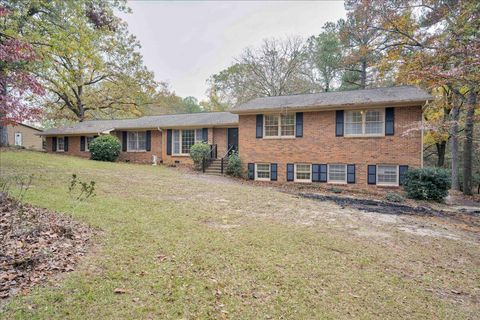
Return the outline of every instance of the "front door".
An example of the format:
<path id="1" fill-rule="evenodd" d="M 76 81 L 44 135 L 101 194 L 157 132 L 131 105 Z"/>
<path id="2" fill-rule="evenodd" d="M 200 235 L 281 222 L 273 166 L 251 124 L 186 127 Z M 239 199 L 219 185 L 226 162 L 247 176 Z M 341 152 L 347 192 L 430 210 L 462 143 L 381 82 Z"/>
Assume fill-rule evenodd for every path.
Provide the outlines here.
<path id="1" fill-rule="evenodd" d="M 236 151 L 238 152 L 238 128 L 228 128 L 227 131 L 227 141 L 228 149 L 232 148 L 231 149 L 231 152 Z"/>
<path id="2" fill-rule="evenodd" d="M 22 146 L 22 133 L 18 132 L 15 132 L 15 141 L 14 139 L 15 146 Z"/>

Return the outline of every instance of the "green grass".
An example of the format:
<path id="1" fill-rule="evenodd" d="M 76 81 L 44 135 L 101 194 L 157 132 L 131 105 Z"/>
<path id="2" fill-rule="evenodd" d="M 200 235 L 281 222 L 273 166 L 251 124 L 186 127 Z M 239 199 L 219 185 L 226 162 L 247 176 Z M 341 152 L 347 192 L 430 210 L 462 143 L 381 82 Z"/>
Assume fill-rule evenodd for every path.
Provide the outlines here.
<path id="1" fill-rule="evenodd" d="M 72 215 L 77 219 L 102 230 L 91 251 L 81 262 L 75 271 L 36 289 L 28 295 L 14 298 L 0 313 L 0 317 L 23 319 L 182 319 L 203 318 L 257 319 L 268 318 L 382 319 L 405 318 L 473 318 L 479 314 L 479 243 L 452 240 L 444 238 L 421 237 L 394 230 L 387 225 L 373 225 L 355 217 L 355 213 L 345 213 L 333 204 L 302 199 L 268 188 L 212 180 L 168 168 L 116 163 L 104 163 L 63 156 L 25 152 L 1 152 L 1 175 L 36 173 L 34 184 L 25 197 L 25 202 Z M 97 196 L 73 210 L 66 187 L 73 172 L 83 180 L 96 180 Z M 355 231 L 372 229 L 390 234 L 387 238 L 363 237 Z M 125 288 L 130 292 L 122 295 L 113 294 L 114 288 Z M 459 298 L 452 290 L 462 292 Z"/>

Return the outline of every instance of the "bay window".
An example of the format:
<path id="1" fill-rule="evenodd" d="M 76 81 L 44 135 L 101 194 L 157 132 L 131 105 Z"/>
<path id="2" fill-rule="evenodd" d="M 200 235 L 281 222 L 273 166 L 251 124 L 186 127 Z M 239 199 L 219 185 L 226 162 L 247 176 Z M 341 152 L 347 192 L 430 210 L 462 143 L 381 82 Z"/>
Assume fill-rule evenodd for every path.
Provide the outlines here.
<path id="1" fill-rule="evenodd" d="M 288 113 L 286 114 L 268 114 L 264 115 L 264 137 L 295 137 L 295 113 Z"/>
<path id="2" fill-rule="evenodd" d="M 345 112 L 345 136 L 379 136 L 384 135 L 385 123 L 385 114 L 384 109 L 376 109 L 374 110 L 353 110 Z"/>

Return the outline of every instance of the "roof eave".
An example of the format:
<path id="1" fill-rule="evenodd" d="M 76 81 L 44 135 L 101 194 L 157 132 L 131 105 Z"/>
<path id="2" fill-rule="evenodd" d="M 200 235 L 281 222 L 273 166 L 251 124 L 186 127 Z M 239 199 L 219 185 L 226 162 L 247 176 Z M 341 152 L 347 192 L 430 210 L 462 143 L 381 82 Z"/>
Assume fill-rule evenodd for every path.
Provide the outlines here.
<path id="1" fill-rule="evenodd" d="M 360 103 L 343 104 L 339 105 L 311 106 L 294 106 L 286 107 L 264 108 L 254 108 L 242 110 L 230 110 L 231 113 L 241 115 L 275 112 L 289 110 L 302 111 L 306 112 L 325 111 L 329 111 L 343 109 L 354 109 L 368 107 L 391 106 L 399 107 L 403 107 L 416 106 L 423 105 L 429 101 L 433 100 L 433 97 L 429 97 L 432 99 L 422 99 L 406 100 L 398 102 L 382 102 L 374 103 L 370 102 Z"/>

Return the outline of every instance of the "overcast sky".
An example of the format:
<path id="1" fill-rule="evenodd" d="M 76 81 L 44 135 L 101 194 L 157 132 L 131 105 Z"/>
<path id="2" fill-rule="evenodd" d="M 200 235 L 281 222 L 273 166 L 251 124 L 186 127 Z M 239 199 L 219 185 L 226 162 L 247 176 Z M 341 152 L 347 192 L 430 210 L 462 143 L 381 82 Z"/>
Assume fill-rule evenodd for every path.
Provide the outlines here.
<path id="1" fill-rule="evenodd" d="M 234 2 L 196 2 L 128 1 L 134 13 L 122 17 L 129 25 L 129 31 L 138 38 L 142 46 L 141 52 L 147 67 L 155 73 L 155 78 L 160 81 L 168 81 L 171 89 L 181 96 L 195 96 L 200 100 L 205 98 L 206 81 L 209 76 L 231 65 L 235 57 L 239 55 L 244 47 L 258 46 L 262 39 L 272 37 L 283 37 L 293 35 L 299 35 L 305 38 L 321 32 L 321 28 L 327 21 L 335 21 L 345 15 L 343 1 L 274 1 L 256 2 L 252 1 Z"/>

